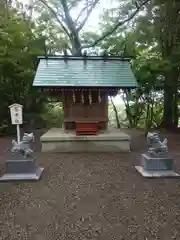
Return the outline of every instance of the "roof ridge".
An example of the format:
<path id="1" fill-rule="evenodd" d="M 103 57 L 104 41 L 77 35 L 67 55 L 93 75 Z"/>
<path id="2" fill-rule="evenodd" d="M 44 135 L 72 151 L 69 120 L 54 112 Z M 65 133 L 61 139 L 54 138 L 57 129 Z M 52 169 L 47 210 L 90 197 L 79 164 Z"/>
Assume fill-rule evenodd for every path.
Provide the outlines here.
<path id="1" fill-rule="evenodd" d="M 76 55 L 76 57 L 72 56 L 68 55 L 70 56 L 58 55 L 49 55 L 47 56 L 39 56 L 36 58 L 40 59 L 44 59 L 49 60 L 47 59 L 54 60 L 67 60 L 65 61 L 70 60 L 104 60 L 102 61 L 112 60 L 127 61 L 131 61 L 131 58 L 118 56 L 105 56 L 107 57 L 101 56 L 85 56 L 87 57 L 81 56 L 77 57 Z"/>

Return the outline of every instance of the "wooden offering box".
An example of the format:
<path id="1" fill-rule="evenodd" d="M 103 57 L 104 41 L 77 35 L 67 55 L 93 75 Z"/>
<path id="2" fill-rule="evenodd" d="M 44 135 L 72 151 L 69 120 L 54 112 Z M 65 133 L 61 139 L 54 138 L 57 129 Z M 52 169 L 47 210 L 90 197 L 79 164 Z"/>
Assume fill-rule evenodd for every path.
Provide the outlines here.
<path id="1" fill-rule="evenodd" d="M 97 135 L 98 133 L 98 121 L 87 120 L 83 120 L 81 121 L 76 121 L 76 135 Z"/>

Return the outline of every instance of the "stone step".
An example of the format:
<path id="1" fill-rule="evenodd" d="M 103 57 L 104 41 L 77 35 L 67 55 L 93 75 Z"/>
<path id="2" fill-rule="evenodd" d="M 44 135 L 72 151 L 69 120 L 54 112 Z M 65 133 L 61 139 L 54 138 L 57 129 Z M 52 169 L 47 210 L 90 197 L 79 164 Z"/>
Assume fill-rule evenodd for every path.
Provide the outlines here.
<path id="1" fill-rule="evenodd" d="M 77 152 L 130 152 L 131 140 L 130 136 L 123 132 L 117 129 L 112 131 L 111 130 L 104 132 L 106 133 L 101 133 L 97 135 L 84 135 L 76 136 L 76 134 L 72 132 L 66 133 L 60 129 L 54 128 L 56 129 L 51 129 L 40 138 L 42 146 L 42 152 L 72 152 L 70 153 Z"/>

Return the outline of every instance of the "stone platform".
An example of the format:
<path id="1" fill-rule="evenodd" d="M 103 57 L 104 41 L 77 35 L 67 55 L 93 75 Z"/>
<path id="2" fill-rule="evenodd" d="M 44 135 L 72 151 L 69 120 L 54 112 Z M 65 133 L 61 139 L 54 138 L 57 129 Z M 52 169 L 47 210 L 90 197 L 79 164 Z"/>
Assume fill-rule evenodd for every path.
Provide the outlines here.
<path id="1" fill-rule="evenodd" d="M 76 135 L 74 131 L 65 131 L 64 129 L 58 128 L 52 128 L 47 132 L 43 135 L 41 136 L 40 140 L 42 144 L 42 152 L 130 152 L 130 145 L 131 141 L 130 136 L 123 132 L 117 129 L 109 129 L 95 136 L 86 136 L 88 135 L 80 136 L 76 136 Z"/>
<path id="2" fill-rule="evenodd" d="M 145 169 L 141 166 L 135 166 L 136 169 L 143 177 L 148 178 L 179 178 L 180 176 L 179 174 L 172 170 L 151 171 L 143 170 Z"/>
<path id="3" fill-rule="evenodd" d="M 35 156 L 29 156 L 25 158 L 25 157 L 17 153 L 12 154 L 11 152 L 5 162 L 5 169 L 4 173 L 0 178 L 0 182 L 3 181 L 11 181 L 30 180 L 39 180 L 43 172 L 44 168 L 40 167 L 37 165 Z"/>
<path id="4" fill-rule="evenodd" d="M 38 167 L 35 171 L 34 173 L 15 173 L 17 174 L 11 173 L 5 173 L 1 178 L 0 176 L 0 181 L 14 181 L 29 180 L 39 180 L 44 170 L 44 168 L 42 168 Z"/>
<path id="5" fill-rule="evenodd" d="M 152 156 L 147 153 L 143 154 L 141 154 L 141 157 L 140 166 L 135 166 L 136 170 L 144 177 L 149 178 L 160 178 L 169 177 L 173 178 L 176 177 L 180 177 L 180 175 L 173 170 L 173 158 L 167 154 L 163 155 L 156 156 Z"/>

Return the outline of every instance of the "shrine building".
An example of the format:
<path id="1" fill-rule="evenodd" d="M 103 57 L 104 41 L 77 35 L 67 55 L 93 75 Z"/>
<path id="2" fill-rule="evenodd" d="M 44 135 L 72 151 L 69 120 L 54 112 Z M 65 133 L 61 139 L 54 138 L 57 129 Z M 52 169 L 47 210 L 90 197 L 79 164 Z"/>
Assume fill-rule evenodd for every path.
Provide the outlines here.
<path id="1" fill-rule="evenodd" d="M 49 129 L 50 130 L 41 137 L 42 151 L 72 152 L 111 151 L 130 151 L 130 137 L 119 129 L 108 129 L 108 96 L 116 96 L 120 89 L 137 88 L 137 83 L 135 77 L 131 69 L 130 59 L 118 57 L 106 56 L 87 56 L 75 57 L 66 55 L 64 56 L 58 56 L 38 57 L 39 61 L 37 71 L 34 79 L 33 86 L 42 89 L 43 94 L 47 94 L 50 96 L 54 96 L 63 103 L 64 123 L 62 127 Z"/>

